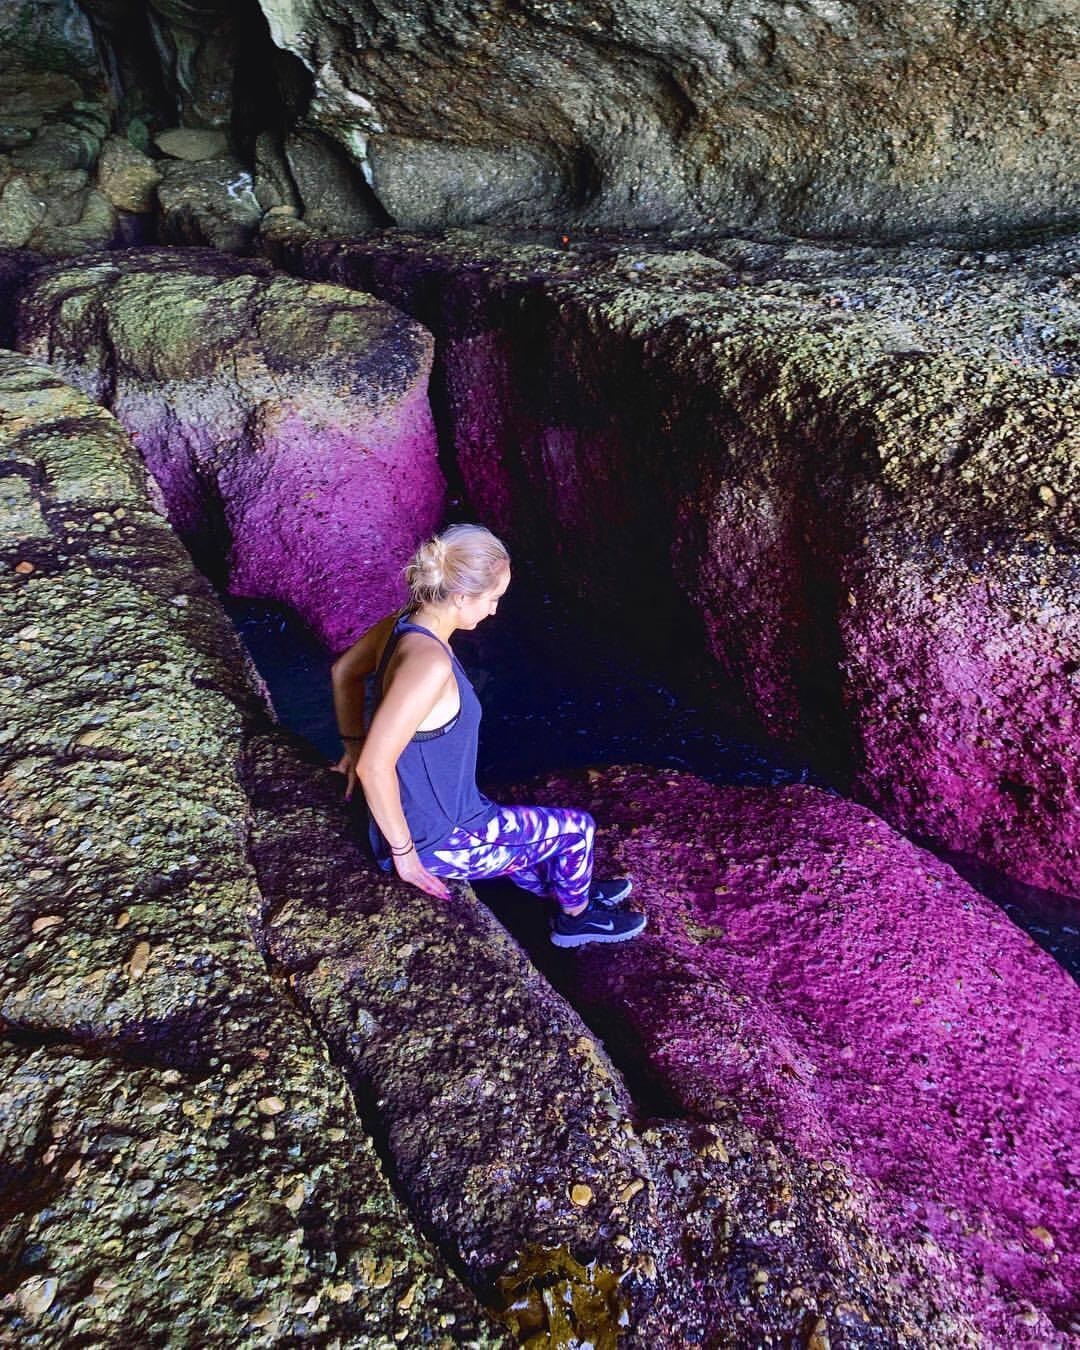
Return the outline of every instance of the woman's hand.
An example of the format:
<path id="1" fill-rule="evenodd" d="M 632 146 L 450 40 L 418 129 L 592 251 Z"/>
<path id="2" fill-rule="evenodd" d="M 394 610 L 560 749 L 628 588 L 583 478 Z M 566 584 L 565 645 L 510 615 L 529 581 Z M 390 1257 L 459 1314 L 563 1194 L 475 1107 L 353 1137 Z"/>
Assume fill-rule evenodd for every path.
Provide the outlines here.
<path id="1" fill-rule="evenodd" d="M 350 800 L 358 780 L 356 770 L 362 748 L 362 743 L 350 741 L 337 764 L 329 766 L 332 771 L 344 774 L 346 778 L 345 793 L 345 801 Z"/>
<path id="2" fill-rule="evenodd" d="M 450 897 L 449 890 L 442 880 L 427 870 L 423 865 L 415 849 L 411 849 L 406 855 L 393 857 L 395 869 L 399 878 L 429 894 L 447 901 Z"/>

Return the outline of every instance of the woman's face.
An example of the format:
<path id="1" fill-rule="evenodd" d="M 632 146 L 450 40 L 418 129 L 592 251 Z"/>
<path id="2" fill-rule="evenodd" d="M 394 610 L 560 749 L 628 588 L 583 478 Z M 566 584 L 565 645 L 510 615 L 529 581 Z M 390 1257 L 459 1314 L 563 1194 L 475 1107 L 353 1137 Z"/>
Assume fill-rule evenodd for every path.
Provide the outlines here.
<path id="1" fill-rule="evenodd" d="M 510 570 L 506 567 L 491 587 L 478 595 L 465 597 L 457 615 L 458 627 L 466 629 L 472 629 L 485 619 L 494 615 L 497 611 L 499 601 L 505 593 L 509 585 L 511 577 Z"/>

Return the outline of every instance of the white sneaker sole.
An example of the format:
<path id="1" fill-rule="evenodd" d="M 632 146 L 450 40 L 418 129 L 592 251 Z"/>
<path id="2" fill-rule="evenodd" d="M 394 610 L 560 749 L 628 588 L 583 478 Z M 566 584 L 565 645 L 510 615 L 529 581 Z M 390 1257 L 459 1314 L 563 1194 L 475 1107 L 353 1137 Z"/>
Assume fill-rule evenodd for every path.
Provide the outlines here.
<path id="1" fill-rule="evenodd" d="M 564 934 L 552 929 L 550 936 L 552 944 L 563 949 L 598 943 L 617 943 L 631 940 L 639 936 L 645 931 L 646 923 L 642 922 L 640 926 L 621 932 L 596 932 L 576 934 Z"/>

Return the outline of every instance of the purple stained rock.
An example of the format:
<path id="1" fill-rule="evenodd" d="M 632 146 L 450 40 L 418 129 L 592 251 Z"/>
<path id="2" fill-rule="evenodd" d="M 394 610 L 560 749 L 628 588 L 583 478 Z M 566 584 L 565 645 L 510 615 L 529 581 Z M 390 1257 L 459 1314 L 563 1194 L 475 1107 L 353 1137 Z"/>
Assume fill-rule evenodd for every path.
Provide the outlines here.
<path id="1" fill-rule="evenodd" d="M 961 1294 L 991 1344 L 1036 1336 L 1040 1345 L 1069 1345 L 1068 1327 L 1080 1324 L 1080 1204 L 1076 1184 L 1080 1081 L 1080 992 L 1066 972 L 945 864 L 896 833 L 866 808 L 806 785 L 773 789 L 713 787 L 689 775 L 618 769 L 582 777 L 548 779 L 530 799 L 587 806 L 598 817 L 602 870 L 634 877 L 634 902 L 649 915 L 647 936 L 619 950 L 589 949 L 579 957 L 576 986 L 594 1013 L 615 1007 L 645 1062 L 685 1111 L 707 1121 L 727 1108 L 805 1154 L 864 1177 L 883 1234 L 895 1248 L 916 1245 Z"/>
<path id="2" fill-rule="evenodd" d="M 418 539 L 438 525 L 445 487 L 436 459 L 436 435 L 427 395 L 433 340 L 421 326 L 370 295 L 275 275 L 264 264 L 239 262 L 196 250 L 163 253 L 151 249 L 48 270 L 31 288 L 21 310 L 20 339 L 25 350 L 46 357 L 68 379 L 109 406 L 136 442 L 160 488 L 171 521 L 208 571 L 224 570 L 231 594 L 278 600 L 294 608 L 331 648 L 339 649 L 403 599 L 402 569 Z"/>

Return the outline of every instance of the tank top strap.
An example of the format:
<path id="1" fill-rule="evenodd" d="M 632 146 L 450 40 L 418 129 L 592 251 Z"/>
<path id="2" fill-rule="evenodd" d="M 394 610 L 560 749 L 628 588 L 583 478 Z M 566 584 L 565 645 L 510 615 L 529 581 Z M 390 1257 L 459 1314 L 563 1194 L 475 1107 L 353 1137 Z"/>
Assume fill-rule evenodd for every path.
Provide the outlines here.
<path id="1" fill-rule="evenodd" d="M 451 647 L 430 630 L 409 620 L 406 615 L 395 623 L 395 632 L 398 636 L 407 631 L 418 632 L 431 638 L 439 644 L 455 663 L 457 659 Z"/>
<path id="2" fill-rule="evenodd" d="M 455 654 L 450 646 L 437 637 L 431 630 L 411 622 L 406 614 L 402 614 L 397 620 L 383 649 L 375 674 L 375 689 L 381 693 L 383 676 L 386 668 L 401 636 L 408 631 L 413 631 L 427 636 L 438 643 L 447 653 L 458 670 L 462 669 Z"/>

